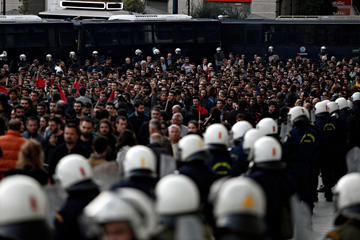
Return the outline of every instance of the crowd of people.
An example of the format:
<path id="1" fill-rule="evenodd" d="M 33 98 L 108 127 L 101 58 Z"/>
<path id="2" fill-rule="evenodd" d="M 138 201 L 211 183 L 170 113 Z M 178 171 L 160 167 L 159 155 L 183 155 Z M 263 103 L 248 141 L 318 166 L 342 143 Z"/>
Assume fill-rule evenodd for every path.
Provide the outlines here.
<path id="1" fill-rule="evenodd" d="M 30 62 L 25 54 L 21 54 L 18 61 L 4 53 L 0 55 L 0 169 L 3 179 L 0 183 L 0 209 L 13 213 L 0 215 L 0 236 L 12 239 L 163 239 L 291 239 L 294 235 L 293 213 L 290 206 L 290 198 L 295 194 L 312 212 L 321 192 L 330 203 L 337 194 L 337 229 L 327 234 L 326 239 L 356 239 L 359 235 L 360 173 L 347 174 L 346 153 L 360 144 L 360 72 L 359 62 L 346 58 L 338 59 L 328 53 L 326 47 L 321 48 L 318 59 L 309 59 L 300 55 L 290 59 L 282 59 L 271 46 L 264 55 L 224 54 L 219 46 L 214 52 L 213 58 L 203 58 L 202 63 L 194 63 L 190 57 L 183 56 L 180 48 L 163 55 L 158 48 L 147 56 L 139 49 L 120 64 L 114 64 L 111 58 L 94 51 L 89 59 L 79 63 L 76 52 L 70 52 L 68 59 L 56 59 L 48 53 L 43 61 L 36 59 Z M 51 223 L 50 229 L 45 222 L 47 199 L 40 186 L 55 186 L 59 183 L 68 195 Z"/>

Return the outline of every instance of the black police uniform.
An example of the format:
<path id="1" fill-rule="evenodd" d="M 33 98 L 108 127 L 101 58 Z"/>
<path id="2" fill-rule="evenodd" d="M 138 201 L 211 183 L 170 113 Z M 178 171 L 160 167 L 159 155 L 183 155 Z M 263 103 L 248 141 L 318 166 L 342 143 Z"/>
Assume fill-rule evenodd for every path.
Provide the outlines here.
<path id="1" fill-rule="evenodd" d="M 233 167 L 235 163 L 235 159 L 233 159 L 228 151 L 227 152 L 226 146 L 220 145 L 210 145 L 209 148 L 210 155 L 210 159 L 209 160 L 205 162 L 206 166 L 215 174 L 216 178 L 219 178 L 230 175 L 232 171 Z"/>
<path id="2" fill-rule="evenodd" d="M 76 184 L 67 189 L 68 197 L 64 205 L 61 209 L 56 216 L 55 223 L 55 230 L 54 239 L 57 240 L 68 239 L 72 239 L 77 240 L 86 239 L 82 233 L 80 229 L 79 222 L 79 218 L 83 210 L 100 192 L 97 185 L 91 180 L 86 180 Z"/>
<path id="3" fill-rule="evenodd" d="M 338 146 L 336 146 L 337 141 L 336 139 L 337 135 L 335 123 L 330 117 L 331 116 L 327 113 L 317 115 L 314 123 L 318 130 L 320 141 L 319 169 L 315 169 L 313 176 L 314 181 L 318 180 L 319 171 L 320 169 L 325 192 L 325 197 L 328 201 L 332 201 L 332 193 L 331 189 L 335 184 L 335 164 L 337 160 L 336 158 L 338 154 L 337 150 Z"/>
<path id="4" fill-rule="evenodd" d="M 285 163 L 280 161 L 270 162 L 263 163 L 264 165 L 256 164 L 250 169 L 247 175 L 258 183 L 263 189 L 266 196 L 266 214 L 265 218 L 267 226 L 267 232 L 266 234 L 269 239 L 279 240 L 280 239 L 290 239 L 293 234 L 293 228 L 291 219 L 290 198 L 295 192 L 295 185 L 287 174 L 285 167 Z"/>
<path id="5" fill-rule="evenodd" d="M 315 194 L 317 195 L 316 187 L 317 188 L 316 182 L 314 182 L 312 178 L 313 172 L 316 168 L 318 164 L 318 160 L 319 140 L 317 131 L 314 125 L 305 121 L 297 123 L 289 133 L 286 138 L 283 147 L 284 152 L 283 157 L 287 164 L 287 168 L 289 175 L 294 181 L 296 190 L 299 195 L 300 199 L 309 205 L 310 209 L 313 209 L 314 205 L 313 203 Z"/>

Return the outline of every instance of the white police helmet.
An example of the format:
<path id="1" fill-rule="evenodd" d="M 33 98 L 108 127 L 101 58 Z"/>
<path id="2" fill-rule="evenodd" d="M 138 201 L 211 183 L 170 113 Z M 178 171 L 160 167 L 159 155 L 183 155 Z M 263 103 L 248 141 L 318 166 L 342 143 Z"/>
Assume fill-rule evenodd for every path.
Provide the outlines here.
<path id="1" fill-rule="evenodd" d="M 93 50 L 92 55 L 97 55 L 98 53 L 98 51 L 94 51 Z"/>
<path id="2" fill-rule="evenodd" d="M 298 121 L 309 120 L 309 114 L 306 108 L 300 106 L 296 106 L 292 108 L 289 111 L 288 115 L 290 119 L 290 121 L 292 125 Z"/>
<path id="3" fill-rule="evenodd" d="M 250 178 L 242 177 L 235 177 L 237 178 L 232 178 L 225 182 L 219 192 L 219 195 L 215 205 L 214 213 L 215 213 L 217 227 L 238 230 L 244 230 L 248 232 L 246 228 L 251 226 L 255 231 L 254 233 L 262 234 L 265 229 L 264 218 L 266 210 L 266 201 L 264 192 L 258 184 Z"/>
<path id="4" fill-rule="evenodd" d="M 253 128 L 251 124 L 247 121 L 239 121 L 234 124 L 231 129 L 232 137 L 235 140 L 239 139 L 244 137 L 244 135 L 248 130 Z"/>
<path id="5" fill-rule="evenodd" d="M 221 51 L 222 50 L 221 47 L 217 47 L 216 50 L 217 51 Z"/>
<path id="6" fill-rule="evenodd" d="M 181 50 L 180 48 L 176 48 L 175 51 L 176 54 L 178 54 L 182 51 Z"/>
<path id="7" fill-rule="evenodd" d="M 69 52 L 69 57 L 72 57 L 76 55 L 74 51 L 70 51 L 72 52 Z"/>
<path id="8" fill-rule="evenodd" d="M 195 160 L 206 160 L 210 157 L 206 150 L 205 145 L 201 137 L 195 134 L 191 134 L 184 137 L 179 141 L 178 150 L 179 155 L 178 160 L 184 162 L 189 162 Z"/>
<path id="9" fill-rule="evenodd" d="M 339 106 L 339 110 L 347 109 L 348 107 L 348 105 L 346 99 L 342 97 L 339 98 L 335 100 L 337 101 L 335 101 L 338 105 Z"/>
<path id="10" fill-rule="evenodd" d="M 340 214 L 349 217 L 353 217 L 360 220 L 360 173 L 354 172 L 355 173 L 350 173 L 344 176 L 339 180 L 334 189 L 334 193 L 336 197 L 336 206 Z"/>
<path id="11" fill-rule="evenodd" d="M 115 191 L 104 191 L 88 204 L 84 210 L 84 215 L 101 225 L 112 222 L 127 222 L 130 226 L 135 235 L 135 238 L 141 240 L 148 239 L 154 230 L 156 221 L 156 216 L 152 200 L 139 190 L 132 188 L 122 188 Z"/>
<path id="12" fill-rule="evenodd" d="M 360 100 L 360 92 L 355 92 L 352 96 L 352 100 L 353 102 L 358 101 Z"/>
<path id="13" fill-rule="evenodd" d="M 7 57 L 7 52 L 5 51 L 2 52 L 3 57 Z"/>
<path id="14" fill-rule="evenodd" d="M 47 54 L 46 57 L 47 60 L 49 60 L 53 57 L 52 56 L 51 54 Z"/>
<path id="15" fill-rule="evenodd" d="M 24 175 L 15 175 L 7 177 L 0 182 L 0 209 L 1 213 L 0 218 L 0 236 L 8 239 L 51 239 L 50 235 L 50 231 L 46 223 L 48 205 L 47 207 L 47 200 L 45 194 L 42 190 L 40 184 L 32 178 Z"/>
<path id="16" fill-rule="evenodd" d="M 156 158 L 153 152 L 150 148 L 141 145 L 137 145 L 137 146 L 132 147 L 127 151 L 123 164 L 125 177 L 138 176 L 154 176 L 156 171 Z"/>
<path id="17" fill-rule="evenodd" d="M 25 61 L 26 59 L 26 55 L 25 54 L 21 54 L 19 57 L 19 58 L 21 61 Z"/>
<path id="18" fill-rule="evenodd" d="M 347 100 L 348 105 L 349 109 L 353 109 L 354 104 L 353 103 L 351 100 Z"/>
<path id="19" fill-rule="evenodd" d="M 136 49 L 135 51 L 135 55 L 139 55 L 143 53 L 142 52 L 140 49 Z"/>
<path id="20" fill-rule="evenodd" d="M 273 51 L 274 49 L 274 47 L 273 46 L 269 46 L 268 49 L 268 51 Z"/>
<path id="21" fill-rule="evenodd" d="M 159 215 L 178 215 L 198 211 L 200 206 L 200 196 L 199 191 L 195 183 L 188 177 L 184 175 L 170 174 L 160 179 L 157 185 L 155 190 L 157 199 L 156 205 L 156 209 Z"/>
<path id="22" fill-rule="evenodd" d="M 317 116 L 323 114 L 329 113 L 328 106 L 327 107 L 327 102 L 323 101 L 316 103 L 315 106 L 315 116 Z"/>
<path id="23" fill-rule="evenodd" d="M 256 126 L 256 128 L 262 131 L 263 131 L 264 135 L 273 135 L 278 134 L 278 125 L 275 121 L 274 119 L 270 118 L 265 118 L 260 121 L 259 122 Z"/>
<path id="24" fill-rule="evenodd" d="M 321 46 L 321 50 L 324 51 L 322 50 L 326 50 L 326 46 Z"/>
<path id="25" fill-rule="evenodd" d="M 227 130 L 226 127 L 221 124 L 216 123 L 209 126 L 206 130 L 204 134 L 204 141 L 206 146 L 210 149 L 214 147 L 216 147 L 216 145 L 222 146 L 227 148 L 229 144 L 229 135 Z"/>
<path id="26" fill-rule="evenodd" d="M 160 50 L 156 48 L 153 50 L 153 54 L 156 55 L 160 54 Z"/>
<path id="27" fill-rule="evenodd" d="M 332 114 L 340 109 L 339 108 L 339 107 L 337 103 L 335 102 L 331 102 L 327 103 L 328 110 L 330 114 Z"/>
<path id="28" fill-rule="evenodd" d="M 243 143 L 243 149 L 246 155 L 247 154 L 248 156 L 248 160 L 251 160 L 253 156 L 253 151 L 254 143 L 260 138 L 264 136 L 264 133 L 258 129 L 250 129 L 245 133 Z"/>
<path id="29" fill-rule="evenodd" d="M 254 162 L 255 166 L 266 168 L 271 168 L 275 169 L 284 168 L 285 166 L 284 162 L 280 162 L 282 155 L 282 149 L 280 143 L 274 138 L 269 136 L 265 136 L 257 140 L 254 144 Z"/>
<path id="30" fill-rule="evenodd" d="M 54 178 L 60 181 L 61 186 L 65 189 L 68 189 L 74 185 L 83 181 L 92 179 L 93 173 L 91 167 L 86 158 L 81 155 L 77 154 L 69 154 L 60 160 L 56 167 Z"/>

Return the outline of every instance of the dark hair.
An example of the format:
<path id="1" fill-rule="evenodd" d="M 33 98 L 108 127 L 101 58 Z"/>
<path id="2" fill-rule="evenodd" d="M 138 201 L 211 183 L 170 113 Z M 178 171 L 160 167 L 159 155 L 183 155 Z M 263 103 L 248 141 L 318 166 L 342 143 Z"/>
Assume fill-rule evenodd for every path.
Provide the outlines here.
<path id="1" fill-rule="evenodd" d="M 21 125 L 21 123 L 19 119 L 14 119 L 10 120 L 8 124 L 8 128 L 11 130 L 18 131 L 20 131 Z"/>
<path id="2" fill-rule="evenodd" d="M 67 124 L 66 124 L 64 129 L 67 128 L 74 128 L 79 136 L 81 133 L 78 127 L 75 123 L 69 123 Z"/>
<path id="3" fill-rule="evenodd" d="M 127 129 L 126 129 L 119 135 L 116 145 L 118 150 L 122 148 L 122 147 L 127 145 L 131 147 L 132 146 L 136 145 L 136 140 L 134 134 L 131 130 Z"/>
<path id="4" fill-rule="evenodd" d="M 109 145 L 108 140 L 108 138 L 103 136 L 99 136 L 94 139 L 92 144 L 95 151 L 99 154 L 100 154 L 104 153 L 107 149 L 108 143 Z"/>
<path id="5" fill-rule="evenodd" d="M 80 123 L 86 121 L 84 122 L 89 122 L 93 124 L 91 125 L 94 125 L 94 121 L 89 117 L 85 116 L 85 117 L 80 118 Z"/>
<path id="6" fill-rule="evenodd" d="M 30 116 L 26 119 L 26 123 L 28 123 L 28 121 L 37 121 L 37 123 L 39 123 L 39 119 L 35 116 Z"/>
<path id="7" fill-rule="evenodd" d="M 52 121 L 53 121 L 57 124 L 63 125 L 62 124 L 62 122 L 59 118 L 55 117 L 53 119 L 52 117 L 49 121 L 49 122 Z"/>

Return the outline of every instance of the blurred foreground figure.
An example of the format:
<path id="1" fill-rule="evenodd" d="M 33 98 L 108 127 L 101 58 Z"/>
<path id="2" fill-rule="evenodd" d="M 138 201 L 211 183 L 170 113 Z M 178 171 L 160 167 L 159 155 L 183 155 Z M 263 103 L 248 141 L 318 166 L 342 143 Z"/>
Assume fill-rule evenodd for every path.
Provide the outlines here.
<path id="1" fill-rule="evenodd" d="M 219 229 L 217 236 L 219 235 L 217 239 L 226 240 L 265 240 L 265 232 L 266 228 L 264 219 L 266 208 L 266 201 L 264 193 L 259 185 L 251 179 L 243 177 L 238 177 L 228 180 L 222 184 L 221 188 L 218 193 L 215 204 L 215 213 L 217 225 Z"/>
<path id="2" fill-rule="evenodd" d="M 0 239 L 8 239 L 31 240 L 35 239 L 42 240 L 51 240 L 51 235 L 50 230 L 46 224 L 47 206 L 47 199 L 38 182 L 31 177 L 20 175 L 7 177 L 7 178 L 0 182 L 0 209 L 1 213 L 0 218 Z"/>
<path id="3" fill-rule="evenodd" d="M 337 212 L 337 216 L 334 223 L 336 227 L 333 231 L 330 232 L 326 235 L 325 240 L 352 240 L 359 239 L 360 233 L 360 173 L 351 173 L 342 177 L 338 182 L 335 187 L 334 193 L 335 201 L 335 207 Z"/>
<path id="4" fill-rule="evenodd" d="M 62 158 L 57 166 L 54 179 L 59 181 L 62 187 L 67 192 L 68 196 L 64 205 L 57 215 L 55 221 L 55 239 L 84 239 L 81 234 L 78 222 L 79 217 L 83 210 L 83 208 L 99 194 L 99 190 L 96 184 L 92 180 L 92 170 L 87 160 L 82 156 L 78 154 L 71 154 Z"/>
<path id="5" fill-rule="evenodd" d="M 104 191 L 89 204 L 84 210 L 84 218 L 89 220 L 83 223 L 84 232 L 92 234 L 91 239 L 93 239 L 96 235 L 96 239 L 115 240 L 145 240 L 149 239 L 155 230 L 156 222 L 156 215 L 154 209 L 154 204 L 152 200 L 142 192 L 136 189 L 130 188 L 123 188 L 116 191 Z"/>

